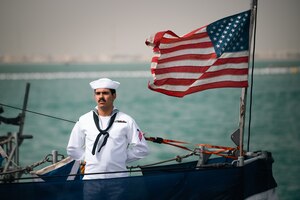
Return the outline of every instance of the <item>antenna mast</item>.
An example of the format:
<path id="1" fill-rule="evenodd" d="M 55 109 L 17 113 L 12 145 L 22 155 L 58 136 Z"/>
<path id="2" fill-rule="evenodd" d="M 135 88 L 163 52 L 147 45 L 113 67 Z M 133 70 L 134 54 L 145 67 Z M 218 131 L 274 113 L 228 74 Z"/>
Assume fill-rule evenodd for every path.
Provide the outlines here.
<path id="1" fill-rule="evenodd" d="M 244 129 L 245 125 L 246 109 L 247 92 L 247 88 L 242 88 L 242 90 L 240 102 L 240 118 L 239 122 L 240 138 L 239 144 L 240 150 L 239 160 L 238 164 L 239 166 L 243 166 L 244 164 L 244 158 L 243 154 L 244 148 Z M 249 37 L 249 57 L 250 59 L 251 52 L 252 36 L 254 24 L 256 23 L 256 14 L 257 4 L 257 0 L 252 0 L 251 11 L 252 9 L 250 22 Z M 248 62 L 249 67 L 250 69 L 250 62 Z M 254 53 L 254 48 L 253 51 Z M 253 62 L 252 63 L 254 66 Z M 250 122 L 249 125 L 250 127 Z"/>

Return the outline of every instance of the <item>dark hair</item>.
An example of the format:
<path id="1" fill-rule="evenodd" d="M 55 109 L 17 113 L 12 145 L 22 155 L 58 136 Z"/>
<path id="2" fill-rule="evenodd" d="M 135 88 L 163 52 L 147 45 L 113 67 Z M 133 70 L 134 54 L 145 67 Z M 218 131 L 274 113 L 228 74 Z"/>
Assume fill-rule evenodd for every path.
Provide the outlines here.
<path id="1" fill-rule="evenodd" d="M 114 89 L 109 89 L 112 95 L 116 93 L 116 90 Z M 96 89 L 94 89 L 94 92 L 96 92 Z"/>
<path id="2" fill-rule="evenodd" d="M 116 93 L 116 90 L 114 89 L 109 89 L 113 95 L 114 94 Z"/>

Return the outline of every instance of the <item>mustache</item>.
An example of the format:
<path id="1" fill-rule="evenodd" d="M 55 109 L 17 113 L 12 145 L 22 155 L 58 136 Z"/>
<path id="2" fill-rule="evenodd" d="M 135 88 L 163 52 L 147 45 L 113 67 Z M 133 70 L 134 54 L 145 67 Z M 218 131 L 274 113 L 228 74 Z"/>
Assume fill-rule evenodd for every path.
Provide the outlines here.
<path id="1" fill-rule="evenodd" d="M 98 102 L 102 102 L 101 101 L 105 102 L 107 101 L 103 98 L 99 98 Z"/>

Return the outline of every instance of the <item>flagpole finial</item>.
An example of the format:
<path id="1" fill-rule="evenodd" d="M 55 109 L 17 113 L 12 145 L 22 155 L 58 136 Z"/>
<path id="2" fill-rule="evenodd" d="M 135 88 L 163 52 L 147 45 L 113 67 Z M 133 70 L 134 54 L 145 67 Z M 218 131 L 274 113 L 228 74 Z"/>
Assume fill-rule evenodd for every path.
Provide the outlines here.
<path id="1" fill-rule="evenodd" d="M 252 0 L 252 6 L 251 7 L 252 9 L 257 6 L 258 0 Z"/>

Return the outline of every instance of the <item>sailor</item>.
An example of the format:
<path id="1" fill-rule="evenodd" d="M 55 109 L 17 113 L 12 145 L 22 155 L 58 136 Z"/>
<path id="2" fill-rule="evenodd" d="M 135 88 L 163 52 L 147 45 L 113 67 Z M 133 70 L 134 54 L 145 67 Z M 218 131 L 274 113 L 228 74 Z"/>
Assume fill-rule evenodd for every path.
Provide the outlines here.
<path id="1" fill-rule="evenodd" d="M 116 90 L 119 87 L 120 83 L 106 78 L 101 78 L 90 83 L 91 88 L 94 90 L 94 97 L 97 105 L 94 109 L 80 117 L 73 128 L 70 136 L 67 148 L 67 154 L 72 158 L 76 160 L 84 160 L 86 164 L 85 167 L 85 174 L 83 178 L 85 180 L 89 179 L 108 178 L 121 177 L 128 176 L 126 165 L 128 163 L 145 157 L 149 151 L 146 141 L 141 130 L 133 118 L 117 109 L 114 105 L 114 101 L 117 97 Z M 116 172 L 123 172 L 121 173 L 114 173 Z M 87 175 L 91 173 L 93 175 Z"/>

